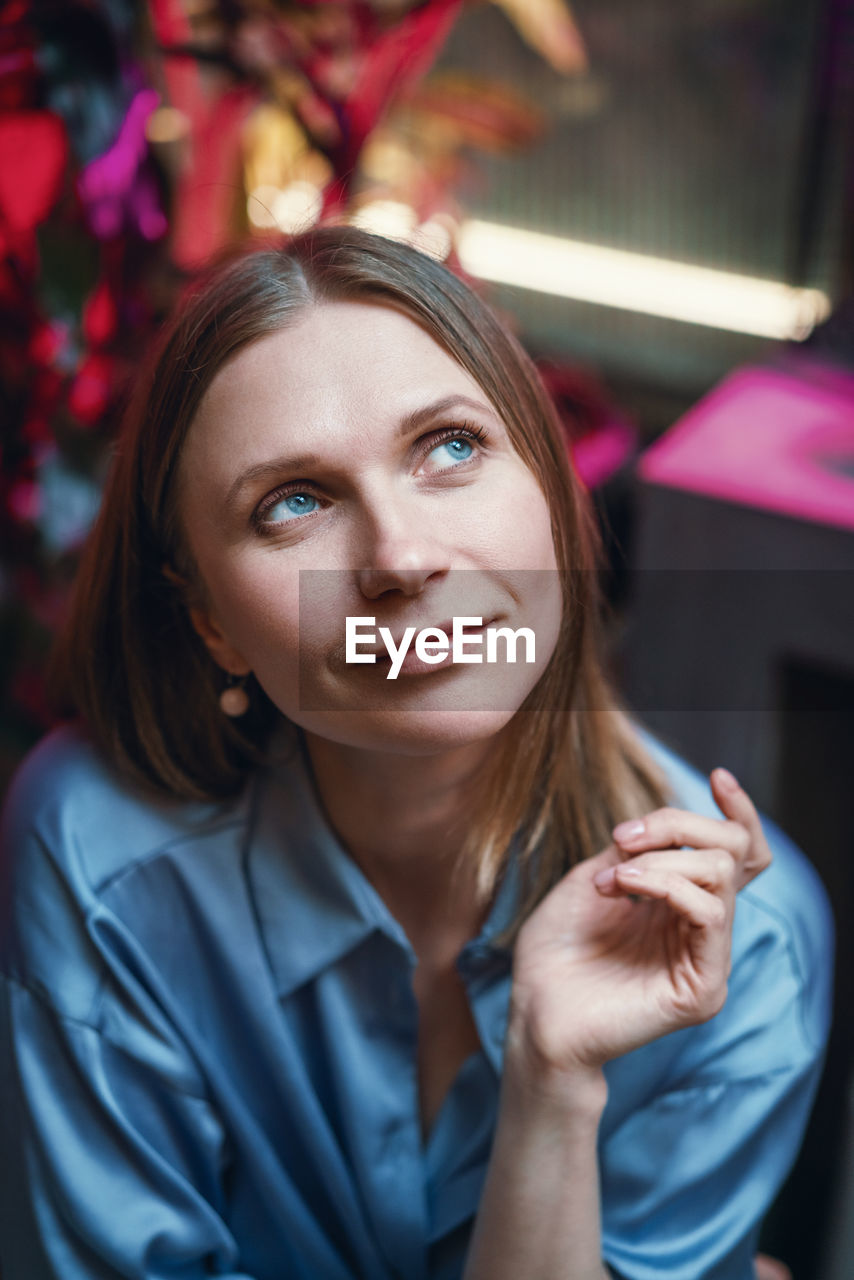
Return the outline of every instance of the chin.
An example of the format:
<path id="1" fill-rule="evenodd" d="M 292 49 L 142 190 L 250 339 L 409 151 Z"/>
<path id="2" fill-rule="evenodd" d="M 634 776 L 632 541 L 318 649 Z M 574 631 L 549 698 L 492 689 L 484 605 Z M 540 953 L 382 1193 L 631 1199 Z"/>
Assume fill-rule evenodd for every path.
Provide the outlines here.
<path id="1" fill-rule="evenodd" d="M 332 742 L 362 750 L 409 756 L 427 756 L 484 742 L 497 736 L 511 719 L 514 711 L 508 709 L 492 710 L 413 709 L 400 707 L 383 711 L 327 711 L 293 717 L 305 731 Z"/>
<path id="2" fill-rule="evenodd" d="M 277 698 L 275 689 L 267 687 L 268 694 L 288 719 L 318 738 L 357 749 L 410 756 L 425 756 L 486 742 L 500 734 L 541 681 L 546 662 L 536 667 L 517 666 L 497 668 L 475 666 L 394 681 L 378 678 L 375 669 L 365 668 L 344 680 L 311 678 L 303 684 L 298 694 L 291 688 L 286 699 Z"/>

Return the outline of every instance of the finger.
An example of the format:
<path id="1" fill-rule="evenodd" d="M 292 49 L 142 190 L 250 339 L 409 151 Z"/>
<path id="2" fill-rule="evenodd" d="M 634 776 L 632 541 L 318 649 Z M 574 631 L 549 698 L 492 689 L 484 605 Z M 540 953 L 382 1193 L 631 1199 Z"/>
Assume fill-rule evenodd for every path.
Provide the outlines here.
<path id="1" fill-rule="evenodd" d="M 713 798 L 728 820 L 741 824 L 748 832 L 750 839 L 748 855 L 741 864 L 746 883 L 769 866 L 772 860 L 772 854 L 766 838 L 758 812 L 748 794 L 727 769 L 718 766 L 710 775 Z"/>
<path id="2" fill-rule="evenodd" d="M 738 820 L 707 817 L 685 810 L 667 807 L 653 811 L 642 818 L 619 824 L 613 830 L 613 837 L 618 846 L 631 856 L 643 850 L 652 849 L 691 847 L 724 847 L 736 862 L 743 863 L 750 855 L 751 835 L 746 826 Z"/>
<path id="3" fill-rule="evenodd" d="M 672 871 L 661 871 L 652 869 L 648 866 L 638 866 L 634 861 L 615 867 L 615 883 L 623 893 L 654 900 L 666 901 L 672 910 L 697 930 L 725 932 L 730 914 L 727 903 L 718 894 L 711 892 L 684 876 Z"/>
<path id="4" fill-rule="evenodd" d="M 756 1280 L 792 1280 L 792 1273 L 784 1263 L 762 1254 L 757 1254 L 754 1259 Z"/>
<path id="5" fill-rule="evenodd" d="M 724 1003 L 731 964 L 731 934 L 734 894 L 721 895 L 711 892 L 676 872 L 651 869 L 652 859 L 630 859 L 612 869 L 617 891 L 634 900 L 662 901 L 688 928 L 688 951 L 684 958 L 690 957 L 690 966 L 676 965 L 682 976 L 679 983 L 685 1010 L 691 1012 L 691 1017 L 703 1021 L 717 1013 Z"/>
<path id="6" fill-rule="evenodd" d="M 656 873 L 681 875 L 702 888 L 722 896 L 734 897 L 737 874 L 735 863 L 727 850 L 719 848 L 707 850 L 664 850 L 638 854 L 628 862 L 601 869 L 593 878 L 598 891 L 605 896 L 616 896 L 623 893 L 622 883 L 617 874 L 619 868 L 629 866 Z"/>

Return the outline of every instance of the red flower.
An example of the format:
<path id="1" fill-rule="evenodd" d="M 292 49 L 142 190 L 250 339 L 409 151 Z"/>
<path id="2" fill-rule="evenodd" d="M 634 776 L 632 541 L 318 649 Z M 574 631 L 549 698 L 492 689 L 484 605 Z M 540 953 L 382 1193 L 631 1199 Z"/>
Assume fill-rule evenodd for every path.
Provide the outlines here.
<path id="1" fill-rule="evenodd" d="M 118 317 L 115 299 L 106 280 L 101 279 L 86 303 L 83 315 L 83 331 L 89 346 L 103 346 L 115 335 Z"/>
<path id="2" fill-rule="evenodd" d="M 66 132 L 60 117 L 48 111 L 21 111 L 0 117 L 0 218 L 11 233 L 31 233 L 45 218 L 59 195 L 67 160 L 68 148 Z"/>
<path id="3" fill-rule="evenodd" d="M 112 387 L 112 377 L 113 361 L 106 354 L 95 352 L 85 358 L 71 386 L 68 398 L 68 408 L 81 425 L 88 427 L 95 426 L 108 406 Z"/>

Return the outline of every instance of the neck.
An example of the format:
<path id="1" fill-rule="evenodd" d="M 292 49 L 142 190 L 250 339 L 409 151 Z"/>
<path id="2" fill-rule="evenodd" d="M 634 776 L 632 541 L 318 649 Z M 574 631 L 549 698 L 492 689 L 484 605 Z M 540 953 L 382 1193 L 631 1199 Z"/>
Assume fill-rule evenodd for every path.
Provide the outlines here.
<path id="1" fill-rule="evenodd" d="M 479 930 L 487 911 L 475 894 L 476 868 L 454 872 L 470 818 L 481 769 L 492 748 L 492 742 L 478 743 L 430 756 L 404 756 L 349 747 L 306 733 L 305 739 L 317 790 L 327 818 L 343 845 L 401 923 L 420 959 L 453 952 Z"/>

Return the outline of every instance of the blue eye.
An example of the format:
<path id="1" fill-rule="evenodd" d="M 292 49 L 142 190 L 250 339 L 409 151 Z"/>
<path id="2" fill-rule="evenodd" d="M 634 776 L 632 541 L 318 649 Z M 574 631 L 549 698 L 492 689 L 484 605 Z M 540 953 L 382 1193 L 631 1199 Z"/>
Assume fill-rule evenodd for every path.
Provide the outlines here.
<path id="1" fill-rule="evenodd" d="M 458 436 L 443 441 L 432 449 L 427 456 L 429 460 L 435 458 L 440 467 L 447 466 L 449 459 L 452 464 L 465 461 L 471 457 L 474 451 L 472 442 L 464 437 Z M 445 451 L 445 458 L 439 458 L 440 451 Z"/>
<path id="2" fill-rule="evenodd" d="M 283 523 L 298 517 L 310 514 L 319 508 L 318 499 L 310 493 L 300 492 L 294 492 L 281 498 L 268 508 L 263 517 L 265 523 Z"/>

